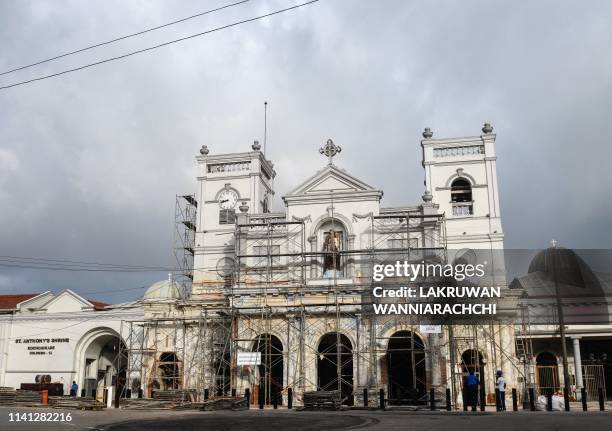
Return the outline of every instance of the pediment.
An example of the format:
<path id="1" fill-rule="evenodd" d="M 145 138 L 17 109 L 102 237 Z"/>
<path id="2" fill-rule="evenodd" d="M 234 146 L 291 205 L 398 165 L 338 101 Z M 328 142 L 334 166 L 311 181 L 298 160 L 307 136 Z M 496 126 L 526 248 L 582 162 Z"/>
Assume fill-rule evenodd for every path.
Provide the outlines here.
<path id="1" fill-rule="evenodd" d="M 72 312 L 81 311 L 84 309 L 91 309 L 95 306 L 90 302 L 69 289 L 65 289 L 48 302 L 41 307 L 48 313 L 65 312 Z"/>
<path id="2" fill-rule="evenodd" d="M 287 194 L 287 196 L 295 196 L 315 194 L 324 194 L 332 192 L 378 192 L 378 190 L 364 182 L 351 175 L 345 171 L 333 165 L 329 165 L 311 177 Z"/>

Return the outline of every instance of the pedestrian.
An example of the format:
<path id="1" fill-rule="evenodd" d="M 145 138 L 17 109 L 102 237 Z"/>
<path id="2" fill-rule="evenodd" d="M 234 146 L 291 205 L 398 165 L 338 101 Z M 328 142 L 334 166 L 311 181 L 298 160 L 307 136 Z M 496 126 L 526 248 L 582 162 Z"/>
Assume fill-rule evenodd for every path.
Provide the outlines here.
<path id="1" fill-rule="evenodd" d="M 506 385 L 502 370 L 497 370 L 496 374 L 497 380 L 496 378 L 497 397 L 498 395 L 497 404 L 497 411 L 506 411 L 505 398 L 505 393 Z"/>
<path id="2" fill-rule="evenodd" d="M 478 394 L 479 379 L 475 375 L 473 370 L 470 370 L 469 374 L 465 380 L 465 385 L 467 389 L 467 397 L 468 405 L 471 405 L 472 411 L 476 411 L 477 402 Z"/>
<path id="3" fill-rule="evenodd" d="M 73 381 L 73 382 L 70 389 L 70 396 L 77 396 L 78 390 L 78 386 L 76 382 L 77 381 Z"/>

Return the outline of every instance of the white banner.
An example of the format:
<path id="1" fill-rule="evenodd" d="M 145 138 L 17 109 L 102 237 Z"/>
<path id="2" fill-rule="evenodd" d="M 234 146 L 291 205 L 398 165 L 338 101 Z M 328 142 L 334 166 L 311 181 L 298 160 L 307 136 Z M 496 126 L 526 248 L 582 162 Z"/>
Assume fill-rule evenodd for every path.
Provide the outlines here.
<path id="1" fill-rule="evenodd" d="M 442 332 L 441 327 L 441 325 L 420 325 L 420 332 L 424 334 L 438 334 Z"/>
<path id="2" fill-rule="evenodd" d="M 237 366 L 250 365 L 261 365 L 261 352 L 238 352 L 237 359 Z"/>

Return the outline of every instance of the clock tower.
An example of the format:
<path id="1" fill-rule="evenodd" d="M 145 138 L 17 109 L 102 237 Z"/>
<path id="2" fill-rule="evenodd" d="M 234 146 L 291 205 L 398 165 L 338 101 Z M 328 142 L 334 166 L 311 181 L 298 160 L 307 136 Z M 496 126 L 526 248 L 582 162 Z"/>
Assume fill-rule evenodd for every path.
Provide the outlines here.
<path id="1" fill-rule="evenodd" d="M 223 287 L 227 281 L 226 276 L 230 273 L 235 252 L 234 247 L 234 238 L 236 214 L 248 207 L 247 212 L 253 214 L 268 212 L 273 196 L 273 181 L 276 174 L 270 161 L 266 159 L 261 151 L 261 146 L 255 141 L 250 152 L 223 154 L 212 154 L 205 144 L 200 150 L 200 155 L 196 157 L 198 170 L 196 198 L 198 202 L 194 254 L 194 277 L 192 293 L 193 298 L 209 301 L 223 301 Z"/>

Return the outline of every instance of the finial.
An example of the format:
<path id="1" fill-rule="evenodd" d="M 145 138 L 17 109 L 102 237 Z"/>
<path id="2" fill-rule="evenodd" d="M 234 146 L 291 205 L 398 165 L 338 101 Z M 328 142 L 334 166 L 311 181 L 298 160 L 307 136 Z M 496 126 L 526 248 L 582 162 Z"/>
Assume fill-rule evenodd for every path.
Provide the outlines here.
<path id="1" fill-rule="evenodd" d="M 552 239 L 550 242 L 552 248 L 556 248 L 558 243 L 555 239 Z"/>
<path id="2" fill-rule="evenodd" d="M 239 207 L 239 209 L 241 212 L 242 213 L 247 213 L 249 209 L 249 206 L 248 206 L 246 201 L 243 201 Z"/>
<path id="3" fill-rule="evenodd" d="M 482 128 L 482 132 L 485 134 L 491 134 L 493 130 L 493 128 L 490 123 L 484 123 L 484 124 Z"/>
<path id="4" fill-rule="evenodd" d="M 259 151 L 261 149 L 261 145 L 260 145 L 258 140 L 255 140 L 252 145 L 253 152 L 254 151 Z"/>
<path id="5" fill-rule="evenodd" d="M 433 196 L 430 192 L 429 190 L 425 190 L 424 194 L 422 195 L 422 199 L 425 203 L 429 203 L 433 200 Z"/>
<path id="6" fill-rule="evenodd" d="M 341 148 L 340 146 L 335 145 L 332 139 L 328 139 L 325 146 L 319 149 L 319 152 L 324 155 L 327 156 L 329 161 L 328 164 L 331 165 L 333 164 L 333 158 L 336 154 L 340 153 L 342 149 Z"/>
<path id="7" fill-rule="evenodd" d="M 432 138 L 433 134 L 433 133 L 429 127 L 426 127 L 423 132 L 422 135 L 425 139 L 429 139 Z"/>
<path id="8" fill-rule="evenodd" d="M 209 154 L 209 150 L 207 146 L 203 144 L 200 150 L 200 154 L 205 156 Z"/>

